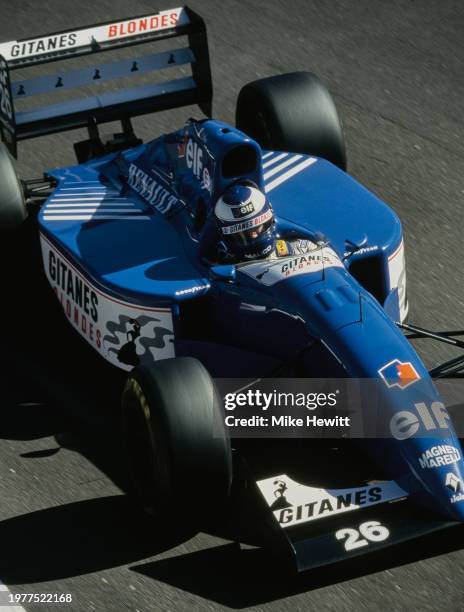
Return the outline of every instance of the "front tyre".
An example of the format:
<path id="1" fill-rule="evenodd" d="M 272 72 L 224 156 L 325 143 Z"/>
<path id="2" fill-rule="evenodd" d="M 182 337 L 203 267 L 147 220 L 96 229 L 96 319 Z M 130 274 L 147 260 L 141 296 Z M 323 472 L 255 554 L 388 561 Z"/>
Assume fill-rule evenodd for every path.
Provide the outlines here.
<path id="1" fill-rule="evenodd" d="M 210 516 L 223 507 L 229 496 L 232 477 L 232 465 L 230 441 L 226 434 L 219 397 L 212 379 L 202 364 L 193 358 L 183 357 L 159 361 L 150 367 L 138 366 L 130 374 L 122 393 L 123 432 L 127 446 L 132 488 L 145 510 L 155 518 L 169 522 L 181 513 L 183 521 L 196 522 Z"/>

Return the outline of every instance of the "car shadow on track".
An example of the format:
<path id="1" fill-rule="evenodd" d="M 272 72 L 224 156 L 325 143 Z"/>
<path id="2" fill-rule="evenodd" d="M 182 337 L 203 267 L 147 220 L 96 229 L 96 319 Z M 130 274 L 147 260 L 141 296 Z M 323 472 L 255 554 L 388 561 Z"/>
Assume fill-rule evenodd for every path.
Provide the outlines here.
<path id="1" fill-rule="evenodd" d="M 50 498 L 53 507 L 21 514 L 21 505 L 16 506 L 17 516 L 0 521 L 0 577 L 10 585 L 38 583 L 81 575 L 139 561 L 173 548 L 194 536 L 196 532 L 180 526 L 168 533 L 165 526 L 157 530 L 156 523 L 141 510 L 128 495 L 121 494 L 58 505 Z M 93 465 L 123 492 L 127 491 L 127 472 L 117 428 L 117 418 L 110 418 L 108 412 L 100 420 L 91 418 L 101 398 L 95 396 L 91 404 L 75 393 L 73 397 L 62 392 L 67 388 L 63 378 L 52 373 L 47 374 L 38 361 L 31 367 L 30 355 L 26 366 L 20 368 L 20 356 L 8 352 L 9 359 L 0 354 L 1 387 L 0 408 L 0 440 L 19 442 L 17 456 L 21 461 L 31 462 L 56 455 L 56 467 L 60 469 L 60 451 L 64 449 L 75 452 Z M 47 448 L 34 448 L 34 443 L 47 438 Z M 81 409 L 78 419 L 74 409 L 68 410 L 70 402 Z M 21 453 L 21 442 L 25 442 L 25 451 Z"/>
<path id="2" fill-rule="evenodd" d="M 240 550 L 236 544 L 230 544 L 163 560 L 132 566 L 131 570 L 153 579 L 220 604 L 236 609 L 241 609 L 277 600 L 389 569 L 454 551 L 462 548 L 464 532 L 464 527 L 424 537 L 411 548 L 410 542 L 358 558 L 352 559 L 297 575 L 283 572 L 278 560 L 270 556 L 268 551 L 261 549 Z"/>
<path id="3" fill-rule="evenodd" d="M 141 560 L 174 547 L 192 536 L 181 529 L 177 530 L 174 537 L 167 537 L 162 529 L 157 531 L 152 521 L 145 517 L 124 494 L 77 502 L 21 515 L 0 522 L 0 539 L 2 550 L 0 558 L 0 575 L 9 585 L 42 582 L 81 575 Z"/>

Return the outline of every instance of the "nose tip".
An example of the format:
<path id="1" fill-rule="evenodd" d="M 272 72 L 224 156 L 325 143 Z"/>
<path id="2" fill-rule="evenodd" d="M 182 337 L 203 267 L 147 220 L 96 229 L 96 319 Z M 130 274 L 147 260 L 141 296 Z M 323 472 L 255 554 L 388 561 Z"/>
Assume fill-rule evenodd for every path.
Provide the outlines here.
<path id="1" fill-rule="evenodd" d="M 449 491 L 450 495 L 448 495 L 448 502 L 446 506 L 447 514 L 454 520 L 464 522 L 464 492 L 461 490 L 454 491 Z"/>
<path id="2" fill-rule="evenodd" d="M 449 520 L 464 522 L 464 467 L 460 461 L 451 466 L 435 467 L 424 471 L 420 476 L 420 489 L 415 491 L 413 495 L 417 500 L 429 507 L 429 509 L 439 513 L 443 517 Z"/>
<path id="3" fill-rule="evenodd" d="M 439 481 L 441 485 L 440 489 L 436 489 L 437 494 L 435 501 L 440 503 L 442 512 L 453 520 L 464 522 L 464 482 L 462 466 L 458 464 L 453 470 L 441 470 L 439 477 Z"/>

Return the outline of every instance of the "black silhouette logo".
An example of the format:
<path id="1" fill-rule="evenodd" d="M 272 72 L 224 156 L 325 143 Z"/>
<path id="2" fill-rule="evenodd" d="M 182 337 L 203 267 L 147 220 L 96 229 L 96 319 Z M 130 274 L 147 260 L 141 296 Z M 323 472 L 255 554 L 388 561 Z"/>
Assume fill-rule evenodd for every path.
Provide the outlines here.
<path id="1" fill-rule="evenodd" d="M 127 342 L 120 349 L 117 354 L 118 360 L 122 363 L 135 366 L 140 363 L 140 359 L 137 354 L 135 341 L 140 337 L 140 331 L 141 327 L 138 321 L 133 319 L 129 319 L 129 323 L 132 327 L 126 332 Z"/>
<path id="2" fill-rule="evenodd" d="M 281 480 L 277 480 L 272 483 L 276 488 L 274 492 L 276 499 L 271 506 L 271 510 L 277 510 L 292 507 L 292 504 L 288 502 L 285 495 L 285 491 L 288 489 L 287 484 Z"/>

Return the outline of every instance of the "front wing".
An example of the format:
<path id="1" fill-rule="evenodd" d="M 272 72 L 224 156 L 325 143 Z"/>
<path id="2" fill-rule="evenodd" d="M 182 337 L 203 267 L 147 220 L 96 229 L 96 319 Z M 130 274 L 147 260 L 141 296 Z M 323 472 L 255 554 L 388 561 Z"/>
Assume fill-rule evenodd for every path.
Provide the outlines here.
<path id="1" fill-rule="evenodd" d="M 364 486 L 348 489 L 324 489 L 299 485 L 284 475 L 280 475 L 256 482 L 254 493 L 257 499 L 258 512 L 255 517 L 261 524 L 263 543 L 287 562 L 291 569 L 300 572 L 331 564 L 375 551 L 424 536 L 442 530 L 461 525 L 462 523 L 444 520 L 413 503 L 394 481 L 375 481 Z"/>

